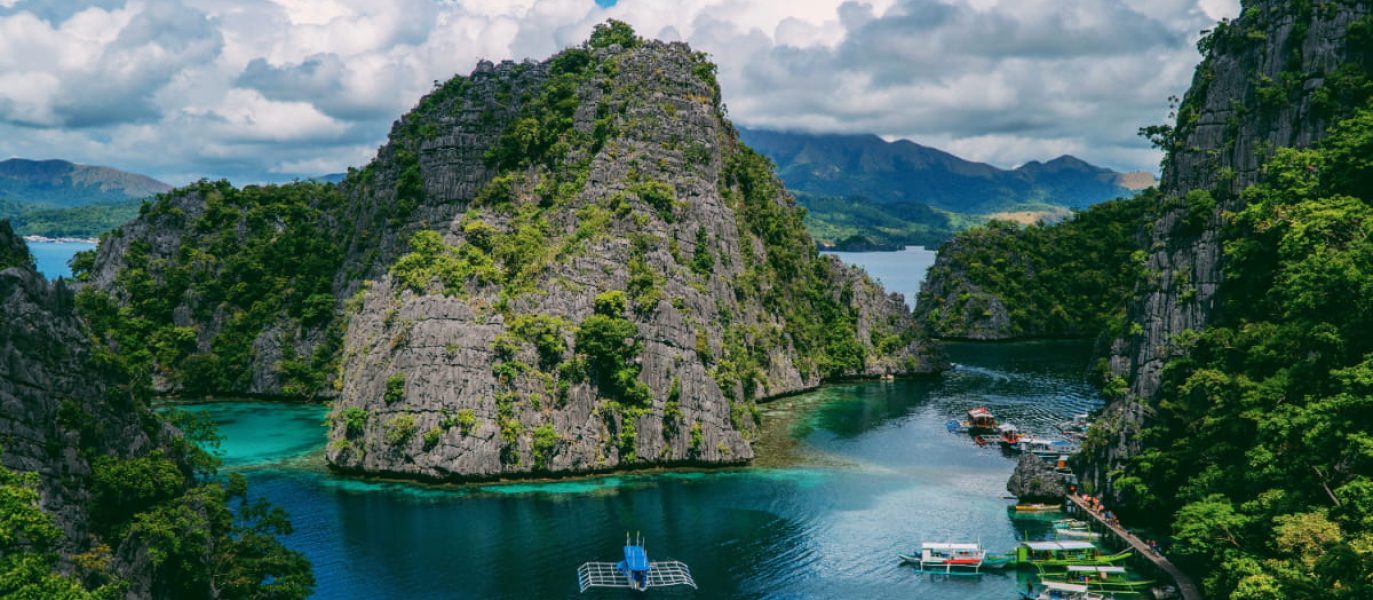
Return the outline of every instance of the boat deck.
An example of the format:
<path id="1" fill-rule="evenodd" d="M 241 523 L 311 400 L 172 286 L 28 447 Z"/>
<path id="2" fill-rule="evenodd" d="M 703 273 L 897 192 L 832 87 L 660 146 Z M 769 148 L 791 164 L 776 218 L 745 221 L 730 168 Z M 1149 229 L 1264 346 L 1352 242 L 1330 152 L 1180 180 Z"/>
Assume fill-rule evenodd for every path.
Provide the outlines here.
<path id="1" fill-rule="evenodd" d="M 1092 511 L 1080 497 L 1075 495 L 1070 495 L 1069 499 L 1084 513 L 1092 516 L 1094 520 L 1110 530 L 1118 537 L 1126 542 L 1136 550 L 1136 554 L 1147 559 L 1164 572 L 1174 579 L 1184 600 L 1200 600 L 1204 597 L 1195 581 L 1163 556 L 1155 553 L 1141 540 L 1118 525 L 1107 522 L 1102 514 Z"/>

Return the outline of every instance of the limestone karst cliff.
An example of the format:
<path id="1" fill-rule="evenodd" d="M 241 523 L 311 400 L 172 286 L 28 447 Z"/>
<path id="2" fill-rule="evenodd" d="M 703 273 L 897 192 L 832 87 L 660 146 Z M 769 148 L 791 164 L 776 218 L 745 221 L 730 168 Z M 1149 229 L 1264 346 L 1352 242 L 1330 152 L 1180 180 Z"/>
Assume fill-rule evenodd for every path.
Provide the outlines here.
<path id="1" fill-rule="evenodd" d="M 862 272 L 817 254 L 797 208 L 764 159 L 741 144 L 723 109 L 712 63 L 683 44 L 641 40 L 620 24 L 600 26 L 591 40 L 542 62 L 481 63 L 472 74 L 442 83 L 397 123 L 375 160 L 334 187 L 312 184 L 244 188 L 202 183 L 167 195 L 102 243 L 98 255 L 81 266 L 98 331 L 117 346 L 150 345 L 143 364 L 164 392 L 311 395 L 334 398 L 328 459 L 339 470 L 435 479 L 480 478 L 674 464 L 717 464 L 749 461 L 759 399 L 814 387 L 827 378 L 925 373 L 942 367 L 915 330 L 900 297 L 886 294 Z M 146 317 L 130 327 L 120 311 Z"/>
<path id="2" fill-rule="evenodd" d="M 1160 188 L 1163 194 L 1156 219 L 1146 228 L 1148 242 L 1143 277 L 1127 305 L 1126 323 L 1135 324 L 1109 346 L 1109 371 L 1128 385 L 1128 394 L 1110 406 L 1102 423 L 1102 442 L 1094 447 L 1086 476 L 1110 495 L 1115 491 L 1107 473 L 1141 448 L 1140 431 L 1149 417 L 1148 403 L 1157 395 L 1163 365 L 1179 352 L 1172 339 L 1182 332 L 1201 329 L 1216 318 L 1221 303 L 1224 231 L 1221 215 L 1244 207 L 1241 191 L 1260 180 L 1262 164 L 1280 147 L 1307 147 L 1320 140 L 1327 128 L 1367 98 L 1367 74 L 1371 68 L 1369 18 L 1373 8 L 1366 2 L 1294 2 L 1260 0 L 1244 2 L 1242 16 L 1209 32 L 1199 47 L 1205 54 L 1177 111 L 1177 123 L 1158 139 L 1167 153 Z"/>

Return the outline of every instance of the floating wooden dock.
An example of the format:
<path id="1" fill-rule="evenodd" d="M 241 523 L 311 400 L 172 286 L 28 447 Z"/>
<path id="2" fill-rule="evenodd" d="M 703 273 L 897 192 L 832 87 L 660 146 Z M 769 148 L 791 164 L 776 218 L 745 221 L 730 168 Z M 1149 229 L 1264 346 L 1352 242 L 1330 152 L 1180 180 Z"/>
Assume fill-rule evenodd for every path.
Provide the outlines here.
<path id="1" fill-rule="evenodd" d="M 1085 514 L 1092 516 L 1094 520 L 1110 530 L 1117 536 L 1136 550 L 1136 555 L 1146 558 L 1154 564 L 1161 570 L 1173 578 L 1184 600 L 1202 600 L 1204 597 L 1195 581 L 1164 557 L 1156 553 L 1144 542 L 1118 525 L 1108 522 L 1103 515 L 1090 509 L 1084 501 L 1078 495 L 1068 495 L 1069 499 Z"/>

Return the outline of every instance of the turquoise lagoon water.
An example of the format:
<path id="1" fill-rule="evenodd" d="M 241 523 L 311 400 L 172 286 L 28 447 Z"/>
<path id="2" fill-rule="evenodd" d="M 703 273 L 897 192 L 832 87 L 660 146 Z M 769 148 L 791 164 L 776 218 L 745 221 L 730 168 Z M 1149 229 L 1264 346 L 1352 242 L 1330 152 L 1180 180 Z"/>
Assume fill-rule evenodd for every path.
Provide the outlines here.
<path id="1" fill-rule="evenodd" d="M 74 254 L 81 251 L 94 249 L 96 244 L 80 242 L 29 242 L 28 246 L 35 259 L 37 270 L 50 280 L 60 277 L 72 277 L 68 262 Z"/>
<path id="2" fill-rule="evenodd" d="M 565 481 L 449 486 L 369 481 L 333 475 L 323 465 L 323 406 L 256 402 L 223 402 L 188 406 L 220 424 L 226 468 L 246 474 L 253 492 L 288 510 L 296 529 L 285 541 L 313 560 L 321 598 L 578 598 L 574 569 L 585 560 L 616 560 L 626 531 L 643 532 L 652 557 L 681 559 L 690 565 L 700 586 L 699 592 L 661 595 L 706 598 L 862 598 L 905 597 L 1005 599 L 1024 587 L 1025 573 L 946 577 L 919 573 L 898 563 L 893 554 L 910 550 L 922 540 L 980 541 L 992 550 L 1009 550 L 1023 537 L 1043 535 L 1045 522 L 1012 520 L 1003 486 L 1013 467 L 1012 459 L 944 430 L 944 420 L 980 404 L 1029 427 L 1043 426 L 1100 403 L 1084 376 L 1090 352 L 1084 343 L 1034 342 L 997 345 L 952 344 L 947 350 L 958 367 L 939 378 L 835 385 L 766 409 L 768 423 L 799 448 L 802 458 L 782 467 L 636 474 Z M 629 593 L 588 593 L 586 597 L 629 598 Z"/>

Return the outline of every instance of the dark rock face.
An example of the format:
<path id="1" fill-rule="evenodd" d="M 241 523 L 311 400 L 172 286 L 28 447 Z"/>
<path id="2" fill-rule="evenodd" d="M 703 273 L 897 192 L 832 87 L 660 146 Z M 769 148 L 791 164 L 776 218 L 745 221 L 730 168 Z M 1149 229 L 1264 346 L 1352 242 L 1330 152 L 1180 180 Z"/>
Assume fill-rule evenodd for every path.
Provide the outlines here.
<path id="1" fill-rule="evenodd" d="M 1007 490 L 1022 502 L 1047 503 L 1058 503 L 1066 500 L 1066 490 L 1061 477 L 1049 465 L 1031 453 L 1024 453 L 1020 458 L 1014 471 L 1007 483 Z"/>
<path id="2" fill-rule="evenodd" d="M 48 282 L 29 265 L 0 269 L 0 464 L 17 471 L 38 473 L 42 509 L 51 514 L 64 535 L 59 549 L 65 558 L 88 550 L 97 542 L 90 529 L 91 467 L 79 449 L 120 457 L 137 456 L 161 447 L 162 425 L 127 399 L 109 393 L 106 383 L 114 376 L 96 362 L 89 349 L 89 335 L 75 314 L 73 294 L 60 281 L 55 285 Z M 114 571 L 135 584 L 130 597 L 145 597 L 150 565 L 131 550 L 115 556 Z M 0 253 L 10 256 L 27 252 L 23 240 L 14 235 L 6 221 L 0 221 Z M 98 427 L 98 432 L 83 429 L 83 424 Z"/>
<path id="3" fill-rule="evenodd" d="M 1148 276 L 1136 289 L 1136 296 L 1128 305 L 1128 322 L 1142 326 L 1142 333 L 1113 341 L 1109 350 L 1110 370 L 1129 382 L 1130 397 L 1110 405 L 1097 425 L 1108 434 L 1109 444 L 1090 449 L 1082 475 L 1107 495 L 1112 494 L 1106 472 L 1140 450 L 1139 432 L 1149 417 L 1149 402 L 1156 395 L 1163 366 L 1174 353 L 1169 341 L 1180 332 L 1204 327 L 1215 318 L 1221 286 L 1223 257 L 1220 212 L 1241 209 L 1238 192 L 1258 180 L 1262 163 L 1279 147 L 1307 147 L 1318 140 L 1341 109 L 1330 105 L 1327 87 L 1341 66 L 1353 64 L 1348 35 L 1353 22 L 1373 12 L 1369 3 L 1330 2 L 1306 5 L 1304 13 L 1294 2 L 1248 1 L 1242 16 L 1229 25 L 1232 31 L 1261 33 L 1242 41 L 1231 35 L 1201 63 L 1180 109 L 1175 144 L 1166 159 L 1161 191 L 1174 200 L 1193 190 L 1211 190 L 1219 202 L 1201 230 L 1185 226 L 1187 207 L 1167 209 L 1149 230 L 1151 241 L 1146 267 Z M 1259 98 L 1276 82 L 1284 81 L 1285 73 L 1314 74 L 1297 84 L 1280 103 Z"/>

